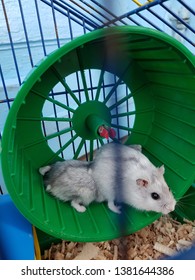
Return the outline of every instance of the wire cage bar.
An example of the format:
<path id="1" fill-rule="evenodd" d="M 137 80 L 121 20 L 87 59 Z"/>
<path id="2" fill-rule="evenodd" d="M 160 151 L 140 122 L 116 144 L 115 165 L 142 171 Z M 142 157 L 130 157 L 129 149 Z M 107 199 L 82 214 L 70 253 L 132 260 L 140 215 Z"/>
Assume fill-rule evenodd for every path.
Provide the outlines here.
<path id="1" fill-rule="evenodd" d="M 180 17 L 165 4 L 171 1 L 163 0 L 153 1 L 133 10 L 121 15 L 117 15 L 112 11 L 98 1 L 93 0 L 91 1 L 69 1 L 57 0 L 53 1 L 45 0 L 40 0 L 45 4 L 50 6 L 52 11 L 52 16 L 55 32 L 57 47 L 60 47 L 57 22 L 56 21 L 56 14 L 60 13 L 64 16 L 68 18 L 69 24 L 69 31 L 71 34 L 70 38 L 73 39 L 74 33 L 72 30 L 72 21 L 83 28 L 83 33 L 91 31 L 94 29 L 114 25 L 125 25 L 129 24 L 138 25 L 146 25 L 162 31 L 162 28 L 157 24 L 155 19 L 157 19 L 162 22 L 170 29 L 182 37 L 186 41 L 194 47 L 194 27 L 190 25 L 190 23 Z M 10 25 L 11 18 L 7 15 L 7 10 L 5 1 L 2 1 L 2 14 L 6 23 L 7 35 L 9 36 L 9 40 L 6 44 L 11 48 L 11 56 L 14 61 L 15 75 L 18 81 L 18 85 L 21 85 L 22 79 L 19 68 L 17 55 L 15 50 L 17 46 L 13 39 L 12 32 L 12 28 Z M 31 45 L 27 30 L 23 8 L 23 1 L 18 0 L 19 11 L 22 22 L 22 27 L 24 34 L 24 42 L 26 46 L 28 59 L 31 67 L 33 67 L 36 62 L 31 51 Z M 182 24 L 187 30 L 191 32 L 188 36 L 183 34 L 183 33 L 172 25 L 170 21 L 159 16 L 152 8 L 158 6 L 160 6 L 176 20 Z M 44 56 L 47 55 L 40 13 L 39 9 L 40 1 L 36 0 L 34 2 L 35 16 L 36 16 L 33 20 L 38 22 L 38 30 L 42 46 Z M 7 108 L 10 109 L 10 102 L 12 102 L 14 98 L 9 98 L 9 90 L 7 90 L 6 81 L 2 67 L 4 66 L 2 61 L 1 71 L 1 92 L 2 92 L 0 100 L 1 104 L 7 103 Z M 185 2 L 180 0 L 179 3 L 193 15 L 195 14 L 194 9 Z M 149 15 L 145 16 L 146 10 L 155 17 L 152 21 Z"/>
<path id="2" fill-rule="evenodd" d="M 0 37 L 2 41 L 0 45 L 0 92 L 0 144 L 5 121 L 19 88 L 25 81 L 27 73 L 32 73 L 52 52 L 81 35 L 97 29 L 127 25 L 144 26 L 164 32 L 176 38 L 194 53 L 195 39 L 195 22 L 194 17 L 195 11 L 191 0 L 170 0 L 126 1 L 125 8 L 119 10 L 108 1 L 84 0 L 77 1 L 73 0 L 32 0 L 30 6 L 28 1 L 22 0 L 14 1 L 17 13 L 12 13 L 12 7 L 6 0 L 1 0 L 0 9 Z M 18 119 L 25 125 L 25 121 L 40 122 L 42 130 L 43 137 L 24 144 L 27 150 L 33 146 L 39 145 L 43 140 L 54 151 L 56 156 L 63 159 L 83 159 L 89 161 L 93 160 L 93 150 L 110 141 L 99 139 L 93 141 L 89 139 L 82 139 L 72 128 L 73 118 L 75 111 L 73 103 L 79 106 L 87 101 L 101 102 L 108 105 L 109 110 L 112 111 L 111 117 L 113 121 L 112 125 L 116 130 L 117 139 L 128 137 L 131 133 L 136 114 L 150 113 L 154 110 L 152 106 L 146 107 L 139 110 L 135 109 L 134 98 L 132 93 L 126 85 L 123 79 L 131 63 L 119 77 L 102 69 L 93 69 L 85 70 L 80 52 L 82 48 L 77 48 L 76 53 L 79 64 L 79 70 L 65 78 L 54 65 L 49 69 L 52 73 L 50 77 L 60 81 L 49 91 L 49 95 L 43 97 L 38 90 L 32 88 L 30 92 L 39 98 L 44 98 L 42 116 L 25 116 L 18 114 Z M 149 76 L 165 73 L 165 62 L 159 72 L 153 68 L 144 70 L 150 72 Z M 170 143 L 163 142 L 161 146 L 178 156 L 179 152 L 174 150 Z M 33 180 L 32 167 L 28 161 L 24 166 L 29 173 L 30 186 Z M 181 174 L 164 158 L 167 168 L 183 179 Z M 1 172 L 0 173 L 0 195 L 3 195 L 6 191 Z M 16 153 L 16 159 L 13 165 L 12 176 L 16 171 L 16 161 L 23 156 Z M 55 206 L 60 217 L 62 227 L 64 222 L 60 211 L 58 201 Z M 151 137 L 150 142 L 162 143 L 156 135 Z M 160 117 L 170 117 L 167 112 L 161 112 L 156 108 Z M 158 51 L 162 50 L 168 53 L 169 47 L 161 45 Z M 156 156 L 150 153 L 150 146 L 145 152 L 152 155 L 154 161 L 159 162 Z M 180 75 L 173 67 L 169 74 L 175 76 Z M 32 210 L 34 201 L 29 199 L 30 210 Z M 50 213 L 45 210 L 38 212 L 46 216 Z M 160 127 L 155 121 L 156 128 L 164 130 L 169 128 Z M 191 68 L 186 74 L 192 80 Z M 148 49 L 150 53 L 156 48 L 151 45 Z M 105 65 L 104 59 L 100 55 L 103 69 Z M 125 126 L 120 123 L 119 117 L 123 118 Z M 61 114 L 59 108 L 66 111 L 66 115 Z M 178 136 L 176 132 L 170 132 L 172 137 Z M 186 155 L 181 155 L 182 160 L 188 160 Z M 127 111 L 121 111 L 121 105 L 125 106 Z M 64 154 L 67 149 L 69 150 L 69 158 Z M 172 53 L 176 58 L 179 52 Z M 192 92 L 192 85 L 187 94 Z M 163 157 L 159 152 L 160 162 Z M 191 110 L 191 105 L 188 103 L 187 107 Z M 169 90 L 173 87 L 170 81 Z M 34 194 L 31 187 L 30 195 Z M 190 145 L 193 141 L 187 139 Z M 144 57 L 146 65 L 148 59 Z M 89 208 L 90 219 L 92 215 Z M 20 176 L 24 171 L 19 171 Z M 80 226 L 79 220 L 76 226 Z M 144 41 L 143 37 L 140 41 Z"/>
<path id="3" fill-rule="evenodd" d="M 20 0 L 14 1 L 17 14 L 12 12 L 12 6 L 4 0 L 2 0 L 0 6 L 0 15 L 1 35 L 0 50 L 1 54 L 0 59 L 0 137 L 1 140 L 4 122 L 19 88 L 27 74 L 36 63 L 52 51 L 78 36 L 99 28 L 105 28 L 110 26 L 127 25 L 136 25 L 150 27 L 170 34 L 180 40 L 193 52 L 195 44 L 195 23 L 194 19 L 195 11 L 190 1 L 186 0 L 178 0 L 130 1 L 126 1 L 125 9 L 117 10 L 107 1 L 85 0 L 76 1 L 72 0 L 37 0 L 31 1 L 31 6 L 27 5 L 25 1 Z M 87 85 L 93 95 L 94 87 L 92 80 L 92 75 L 89 70 Z M 50 20 L 51 35 L 47 34 L 47 27 L 44 21 L 44 14 L 46 13 Z M 76 76 L 77 89 L 75 89 L 79 97 L 83 89 L 81 86 L 80 76 Z M 56 90 L 56 92 L 51 92 L 50 96 L 54 99 L 62 94 L 61 90 Z M 179 5 L 179 9 L 183 9 L 183 14 L 176 8 L 175 4 Z M 32 12 L 30 21 L 28 18 L 30 8 Z M 56 117 L 56 110 L 54 105 L 53 110 L 54 117 Z M 17 28 L 13 25 L 16 21 Z M 109 85 L 105 84 L 105 90 Z M 33 31 L 30 25 L 34 26 Z M 61 148 L 63 144 L 59 144 Z M 20 30 L 19 34 L 16 33 Z"/>

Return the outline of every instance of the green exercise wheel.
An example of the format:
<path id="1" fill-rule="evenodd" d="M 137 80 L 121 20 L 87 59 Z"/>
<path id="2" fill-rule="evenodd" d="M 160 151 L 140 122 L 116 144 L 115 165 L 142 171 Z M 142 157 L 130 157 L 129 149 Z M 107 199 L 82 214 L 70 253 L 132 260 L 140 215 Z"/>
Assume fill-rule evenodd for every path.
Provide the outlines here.
<path id="1" fill-rule="evenodd" d="M 125 206 L 121 216 L 110 211 L 105 203 L 92 203 L 84 213 L 79 213 L 67 203 L 63 203 L 45 192 L 42 177 L 37 170 L 41 167 L 59 160 L 76 159 L 93 160 L 94 151 L 107 142 L 98 132 L 99 126 L 114 128 L 117 140 L 126 139 L 125 144 L 142 144 L 143 152 L 156 166 L 165 165 L 165 179 L 175 195 L 176 199 L 180 199 L 189 189 L 195 178 L 195 75 L 195 57 L 188 49 L 175 39 L 159 31 L 143 27 L 127 26 L 122 26 L 96 30 L 79 37 L 68 43 L 49 55 L 33 68 L 23 83 L 12 106 L 7 118 L 3 133 L 2 144 L 2 168 L 7 189 L 14 203 L 24 216 L 35 226 L 48 234 L 61 239 L 76 241 L 91 242 L 114 239 L 122 235 L 128 235 L 148 225 L 161 215 L 153 212 L 141 212 L 131 207 Z"/>

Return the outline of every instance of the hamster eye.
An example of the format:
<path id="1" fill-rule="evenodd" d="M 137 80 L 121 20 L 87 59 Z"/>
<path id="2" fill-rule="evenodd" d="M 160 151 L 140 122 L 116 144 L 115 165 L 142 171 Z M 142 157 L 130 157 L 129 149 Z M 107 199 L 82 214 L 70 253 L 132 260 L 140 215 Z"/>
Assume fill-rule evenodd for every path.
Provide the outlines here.
<path id="1" fill-rule="evenodd" d="M 154 192 L 150 194 L 152 195 L 151 196 L 154 200 L 158 200 L 160 198 L 159 194 L 158 194 Z"/>

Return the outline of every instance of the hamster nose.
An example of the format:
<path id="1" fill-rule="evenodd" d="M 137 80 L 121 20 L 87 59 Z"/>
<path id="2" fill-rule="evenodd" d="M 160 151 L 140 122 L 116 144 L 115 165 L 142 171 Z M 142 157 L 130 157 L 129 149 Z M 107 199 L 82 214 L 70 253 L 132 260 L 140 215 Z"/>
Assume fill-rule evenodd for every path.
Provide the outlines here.
<path id="1" fill-rule="evenodd" d="M 171 205 L 169 209 L 170 211 L 171 212 L 175 210 L 175 204 L 174 204 L 172 205 Z"/>
<path id="2" fill-rule="evenodd" d="M 173 203 L 172 202 L 171 212 L 175 210 L 175 208 L 177 201 L 175 199 Z"/>
<path id="3" fill-rule="evenodd" d="M 170 211 L 168 212 L 171 212 L 175 210 L 175 206 L 173 206 L 169 208 Z"/>
<path id="4" fill-rule="evenodd" d="M 165 205 L 164 209 L 163 214 L 167 214 L 175 210 L 175 204 L 171 204 L 173 205 Z"/>

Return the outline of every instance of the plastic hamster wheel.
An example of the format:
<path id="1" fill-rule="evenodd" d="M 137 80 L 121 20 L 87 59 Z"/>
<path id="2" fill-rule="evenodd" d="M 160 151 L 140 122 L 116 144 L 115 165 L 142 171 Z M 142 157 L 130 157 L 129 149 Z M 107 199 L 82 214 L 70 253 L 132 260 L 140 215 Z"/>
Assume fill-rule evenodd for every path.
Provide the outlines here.
<path id="1" fill-rule="evenodd" d="M 189 188 L 195 177 L 195 135 L 194 131 L 195 115 L 194 107 L 195 101 L 195 59 L 192 53 L 177 41 L 164 33 L 141 27 L 124 26 L 97 30 L 82 36 L 70 42 L 51 54 L 37 65 L 33 69 L 24 82 L 17 96 L 9 113 L 4 129 L 2 143 L 2 168 L 7 188 L 16 206 L 31 223 L 40 229 L 51 235 L 62 239 L 78 241 L 97 241 L 111 239 L 132 233 L 149 224 L 159 217 L 160 214 L 141 212 L 131 207 L 125 207 L 122 215 L 111 212 L 104 203 L 95 203 L 90 205 L 84 213 L 79 213 L 67 203 L 62 203 L 45 192 L 43 185 L 42 178 L 38 172 L 39 167 L 57 160 L 73 158 L 79 158 L 85 154 L 88 161 L 92 159 L 94 150 L 106 142 L 98 133 L 98 128 L 102 125 L 114 128 L 118 139 L 127 136 L 126 144 L 140 143 L 143 147 L 144 152 L 157 167 L 163 163 L 166 169 L 165 177 L 176 198 L 179 199 Z"/>

